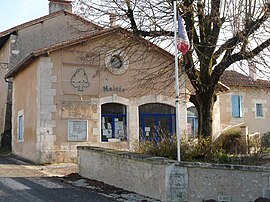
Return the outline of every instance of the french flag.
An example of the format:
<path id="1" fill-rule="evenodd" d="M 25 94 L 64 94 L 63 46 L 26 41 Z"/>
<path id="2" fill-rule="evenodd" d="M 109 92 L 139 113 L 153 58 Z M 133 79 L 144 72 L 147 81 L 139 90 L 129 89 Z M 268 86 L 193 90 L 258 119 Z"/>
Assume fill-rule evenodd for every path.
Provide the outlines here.
<path id="1" fill-rule="evenodd" d="M 189 42 L 186 31 L 184 25 L 183 21 L 184 21 L 181 16 L 178 16 L 178 34 L 177 45 L 177 49 L 181 52 L 182 52 L 183 55 L 186 55 L 189 49 Z"/>

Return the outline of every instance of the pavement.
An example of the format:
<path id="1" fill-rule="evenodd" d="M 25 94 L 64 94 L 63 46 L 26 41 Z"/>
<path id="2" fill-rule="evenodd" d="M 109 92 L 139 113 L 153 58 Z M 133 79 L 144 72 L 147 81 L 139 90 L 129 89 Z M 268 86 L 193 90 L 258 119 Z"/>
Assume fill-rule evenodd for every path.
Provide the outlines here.
<path id="1" fill-rule="evenodd" d="M 108 197 L 118 201 L 131 202 L 153 202 L 160 201 L 155 199 L 151 198 L 132 192 L 112 186 L 106 184 L 102 182 L 91 179 L 81 177 L 78 173 L 78 165 L 74 163 L 58 163 L 43 165 L 37 165 L 31 162 L 13 155 L 1 155 L 10 161 L 14 162 L 14 165 L 9 165 L 1 164 L 0 167 L 0 176 L 11 177 L 50 177 L 51 180 L 61 181 L 70 185 L 77 187 L 81 189 L 88 189 L 92 191 L 96 192 L 106 197 Z M 5 169 L 1 169 L 1 167 L 4 168 L 4 166 L 8 166 L 9 170 L 8 173 L 1 173 L 1 170 L 7 170 Z"/>
<path id="2" fill-rule="evenodd" d="M 15 166 L 14 165 L 14 169 L 16 167 L 18 171 L 18 172 L 15 172 L 19 175 L 21 174 L 23 175 L 28 174 L 19 171 L 20 170 L 20 166 L 26 168 L 28 168 L 38 172 L 33 172 L 29 173 L 31 175 L 42 175 L 48 177 L 63 177 L 68 175 L 72 173 L 78 173 L 78 165 L 74 163 L 58 163 L 42 165 L 37 165 L 32 162 L 18 157 L 13 155 L 5 155 L 4 157 L 13 162 L 19 165 Z M 1 176 L 1 172 L 0 174 Z"/>

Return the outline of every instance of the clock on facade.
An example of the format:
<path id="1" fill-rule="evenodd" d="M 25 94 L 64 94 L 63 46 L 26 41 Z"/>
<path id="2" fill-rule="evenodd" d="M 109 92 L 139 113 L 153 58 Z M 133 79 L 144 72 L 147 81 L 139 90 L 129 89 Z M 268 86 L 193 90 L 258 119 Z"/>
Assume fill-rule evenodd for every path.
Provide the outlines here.
<path id="1" fill-rule="evenodd" d="M 111 73 L 116 74 L 121 74 L 125 73 L 128 68 L 129 62 L 127 56 L 124 51 L 120 50 L 112 50 L 108 52 L 105 57 L 105 64 L 107 68 Z"/>

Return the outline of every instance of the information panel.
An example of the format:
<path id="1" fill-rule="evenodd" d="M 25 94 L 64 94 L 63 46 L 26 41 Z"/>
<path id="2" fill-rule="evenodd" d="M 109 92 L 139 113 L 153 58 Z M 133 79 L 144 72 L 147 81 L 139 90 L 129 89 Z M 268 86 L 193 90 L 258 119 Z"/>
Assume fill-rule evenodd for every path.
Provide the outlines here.
<path id="1" fill-rule="evenodd" d="M 87 125 L 88 125 L 86 120 L 69 120 L 68 123 L 68 140 L 71 141 L 87 141 L 87 133 L 88 135 L 87 128 L 88 128 Z"/>

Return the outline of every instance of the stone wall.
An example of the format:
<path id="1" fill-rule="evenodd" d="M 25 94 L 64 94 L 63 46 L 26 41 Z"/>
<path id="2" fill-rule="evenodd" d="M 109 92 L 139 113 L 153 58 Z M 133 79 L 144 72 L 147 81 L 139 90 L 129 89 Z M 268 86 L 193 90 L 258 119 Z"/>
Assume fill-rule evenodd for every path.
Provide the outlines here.
<path id="1" fill-rule="evenodd" d="M 36 149 L 40 154 L 38 162 L 42 163 L 49 162 L 55 158 L 52 151 L 55 145 L 55 142 L 57 138 L 55 134 L 53 134 L 53 130 L 56 126 L 56 122 L 53 119 L 53 115 L 56 111 L 56 106 L 54 103 L 54 98 L 56 94 L 56 90 L 51 87 L 53 83 L 57 82 L 57 77 L 52 75 L 53 65 L 49 57 L 41 57 L 39 65 L 37 92 L 38 93 L 37 100 L 37 132 L 36 130 L 37 140 Z"/>
<path id="2" fill-rule="evenodd" d="M 216 201 L 231 202 L 242 202 L 253 201 L 260 197 L 265 197 L 270 198 L 270 169 L 266 167 L 245 166 L 235 165 L 225 165 L 201 163 L 178 162 L 164 158 L 128 152 L 123 152 L 93 147 L 83 147 L 78 147 L 79 168 L 79 172 L 81 176 L 105 182 L 105 183 L 144 195 L 164 201 L 177 201 L 200 202 L 204 200 L 212 199 Z"/>

